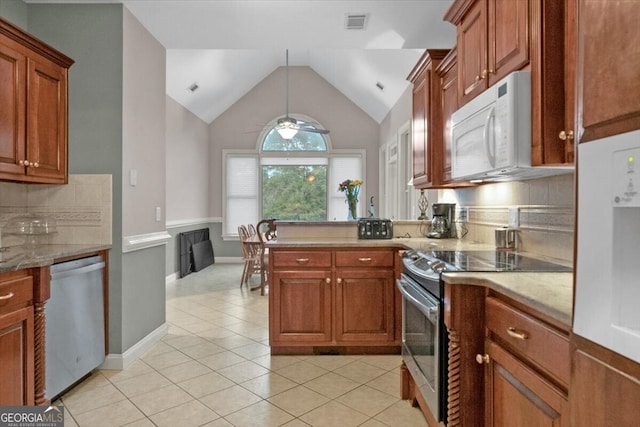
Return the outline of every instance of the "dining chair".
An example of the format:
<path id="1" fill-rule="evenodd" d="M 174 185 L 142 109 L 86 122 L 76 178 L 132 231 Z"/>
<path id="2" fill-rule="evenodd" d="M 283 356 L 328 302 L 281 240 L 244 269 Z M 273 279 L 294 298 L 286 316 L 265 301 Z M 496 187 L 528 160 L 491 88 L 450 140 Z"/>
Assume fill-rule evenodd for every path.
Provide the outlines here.
<path id="1" fill-rule="evenodd" d="M 260 261 L 256 247 L 259 247 L 259 243 L 251 242 L 252 238 L 249 231 L 248 227 L 244 225 L 240 225 L 238 228 L 238 233 L 240 237 L 244 266 L 240 283 L 240 288 L 244 284 L 248 284 L 249 278 L 254 274 L 260 274 L 261 272 Z"/>
<path id="2" fill-rule="evenodd" d="M 265 242 L 276 239 L 277 235 L 277 231 L 275 221 L 274 219 L 266 219 L 258 222 L 256 226 L 257 234 L 260 241 L 260 272 L 261 282 L 260 287 L 261 291 L 261 295 L 265 295 L 265 288 L 268 284 L 269 277 L 268 276 L 268 265 L 269 261 L 268 250 L 265 246 Z"/>

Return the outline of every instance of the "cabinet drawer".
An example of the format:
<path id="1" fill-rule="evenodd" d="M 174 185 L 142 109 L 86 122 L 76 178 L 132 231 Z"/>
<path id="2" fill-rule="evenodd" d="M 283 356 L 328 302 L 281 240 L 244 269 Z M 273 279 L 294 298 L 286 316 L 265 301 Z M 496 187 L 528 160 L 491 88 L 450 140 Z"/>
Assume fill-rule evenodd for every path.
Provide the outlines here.
<path id="1" fill-rule="evenodd" d="M 10 277 L 5 280 L 0 281 L 0 311 L 3 311 L 7 307 L 11 307 L 25 304 L 33 299 L 33 276 Z"/>
<path id="2" fill-rule="evenodd" d="M 559 332 L 536 319 L 515 309 L 496 299 L 489 297 L 486 304 L 486 311 L 487 327 L 489 331 L 533 363 L 543 368 L 568 386 L 570 371 L 570 350 L 568 338 L 564 336 Z"/>
<path id="3" fill-rule="evenodd" d="M 394 263 L 394 250 L 387 250 L 385 251 L 336 251 L 336 267 L 393 267 Z"/>
<path id="4" fill-rule="evenodd" d="M 275 268 L 286 267 L 331 267 L 331 251 L 273 251 L 272 256 L 273 265 Z"/>

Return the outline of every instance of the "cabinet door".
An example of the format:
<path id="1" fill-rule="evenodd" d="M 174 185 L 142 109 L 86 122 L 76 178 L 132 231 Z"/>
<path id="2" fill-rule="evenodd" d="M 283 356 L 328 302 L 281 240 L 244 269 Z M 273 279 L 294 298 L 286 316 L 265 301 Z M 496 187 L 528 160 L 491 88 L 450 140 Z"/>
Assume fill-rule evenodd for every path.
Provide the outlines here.
<path id="1" fill-rule="evenodd" d="M 491 0 L 488 4 L 488 64 L 487 75 L 490 86 L 503 78 L 511 72 L 520 69 L 529 63 L 529 0 Z"/>
<path id="2" fill-rule="evenodd" d="M 0 36 L 0 158 L 0 173 L 23 175 L 26 168 L 18 163 L 25 158 L 25 117 L 24 113 L 26 94 L 26 58 L 23 54 L 2 43 L 10 43 Z"/>
<path id="3" fill-rule="evenodd" d="M 448 183 L 452 180 L 451 141 L 451 116 L 458 108 L 457 85 L 458 70 L 456 57 L 455 56 L 449 67 L 444 73 L 441 78 L 442 106 L 442 110 L 444 127 L 443 144 L 441 157 L 442 167 L 442 183 Z"/>
<path id="4" fill-rule="evenodd" d="M 33 344 L 34 340 L 33 307 L 26 307 L 0 316 L 0 366 L 0 406 L 11 406 L 34 405 L 34 353 Z"/>
<path id="5" fill-rule="evenodd" d="M 486 389 L 486 426 L 508 427 L 553 426 L 553 427 L 568 426 L 568 401 L 560 391 L 529 368 L 504 349 L 492 341 L 487 341 L 487 353 L 490 360 L 487 366 Z"/>
<path id="6" fill-rule="evenodd" d="M 269 294 L 271 299 L 270 316 L 270 338 L 272 343 L 321 343 L 331 341 L 332 304 L 331 287 L 331 271 L 309 271 L 301 270 L 279 271 L 272 271 L 271 284 Z"/>
<path id="7" fill-rule="evenodd" d="M 578 68 L 578 124 L 582 129 L 579 142 L 584 142 L 634 130 L 640 129 L 640 79 L 638 73 L 640 66 L 640 33 L 637 28 L 640 17 L 640 9 L 637 2 L 617 0 L 608 2 L 580 0 L 578 24 L 580 29 Z"/>
<path id="8" fill-rule="evenodd" d="M 42 58 L 28 58 L 28 75 L 27 156 L 30 165 L 27 169 L 27 174 L 45 179 L 43 182 L 66 183 L 67 159 L 67 74 L 66 69 Z"/>
<path id="9" fill-rule="evenodd" d="M 428 76 L 429 72 L 425 70 L 420 75 L 414 84 L 413 95 L 413 118 L 412 123 L 413 145 L 412 153 L 413 159 L 413 181 L 414 185 L 422 185 L 430 183 L 429 169 L 427 149 L 427 105 L 429 85 Z"/>
<path id="10" fill-rule="evenodd" d="M 487 68 L 487 0 L 480 0 L 475 3 L 462 20 L 458 26 L 457 32 L 458 64 L 459 70 L 458 93 L 459 105 L 463 105 L 483 91 L 487 88 L 487 80 L 483 77 L 483 73 Z"/>
<path id="11" fill-rule="evenodd" d="M 384 342 L 389 343 L 393 342 L 395 329 L 394 270 L 377 269 L 341 269 L 336 271 L 336 290 L 335 307 L 336 341 Z"/>
<path id="12" fill-rule="evenodd" d="M 638 425 L 638 402 L 640 402 L 640 377 L 634 376 L 632 372 L 626 372 L 610 365 L 581 350 L 577 350 L 574 355 L 574 369 L 571 386 L 571 409 L 573 425 L 578 426 L 588 425 L 594 427 L 606 427 L 610 426 L 623 427 L 632 427 Z M 625 365 L 631 365 L 630 361 L 614 354 L 614 359 L 622 359 Z M 640 366 L 635 363 L 635 372 L 640 371 Z"/>

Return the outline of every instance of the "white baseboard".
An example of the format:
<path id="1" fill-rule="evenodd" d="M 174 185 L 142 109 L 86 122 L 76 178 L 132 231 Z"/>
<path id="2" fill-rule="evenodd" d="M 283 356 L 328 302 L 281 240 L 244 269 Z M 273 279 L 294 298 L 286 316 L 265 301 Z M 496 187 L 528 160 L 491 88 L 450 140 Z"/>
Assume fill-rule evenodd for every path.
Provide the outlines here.
<path id="1" fill-rule="evenodd" d="M 166 322 L 164 323 L 131 347 L 122 354 L 111 354 L 107 355 L 104 362 L 99 367 L 99 369 L 106 370 L 122 370 L 128 367 L 156 344 L 168 333 L 169 326 Z"/>

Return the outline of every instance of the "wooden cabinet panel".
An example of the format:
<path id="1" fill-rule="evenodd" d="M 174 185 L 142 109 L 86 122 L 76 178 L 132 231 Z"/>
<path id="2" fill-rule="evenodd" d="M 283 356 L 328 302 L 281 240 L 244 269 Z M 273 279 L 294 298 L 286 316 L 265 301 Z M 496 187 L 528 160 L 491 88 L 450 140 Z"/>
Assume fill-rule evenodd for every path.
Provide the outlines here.
<path id="1" fill-rule="evenodd" d="M 578 108 L 579 142 L 585 142 L 633 130 L 640 129 L 640 77 L 638 73 L 640 66 L 640 33 L 637 28 L 640 17 L 640 9 L 636 2 L 619 0 L 603 2 L 580 0 L 578 24 L 580 35 L 578 53 Z"/>
<path id="2" fill-rule="evenodd" d="M 394 299 L 395 277 L 393 270 L 338 270 L 336 282 L 336 341 L 375 341 L 390 342 L 394 341 L 395 325 L 395 303 Z"/>
<path id="3" fill-rule="evenodd" d="M 20 155 L 25 153 L 25 114 L 20 112 L 25 112 L 26 86 L 25 80 L 26 72 L 26 56 L 7 45 L 3 45 L 3 38 L 0 34 L 0 103 L 1 107 L 0 112 L 0 171 L 12 174 L 20 174 L 24 173 L 24 167 L 19 165 Z"/>
<path id="4" fill-rule="evenodd" d="M 513 427 L 552 426 L 556 427 L 569 426 L 568 420 L 569 412 L 568 400 L 563 393 L 544 380 L 528 367 L 494 342 L 488 341 L 486 348 L 490 361 L 487 366 L 486 395 L 486 426 L 494 426 L 499 427 L 506 426 Z"/>
<path id="5" fill-rule="evenodd" d="M 640 364 L 635 363 L 630 360 L 580 338 L 576 337 L 578 347 L 573 356 L 573 373 L 571 382 L 570 397 L 572 425 L 576 426 L 607 427 L 611 426 L 622 427 L 634 427 L 638 425 L 638 402 L 640 402 Z"/>
<path id="6" fill-rule="evenodd" d="M 386 250 L 382 251 L 336 251 L 336 267 L 394 267 L 394 256 L 395 252 L 391 250 Z"/>
<path id="7" fill-rule="evenodd" d="M 56 180 L 62 182 L 66 181 L 67 161 L 67 69 L 42 59 L 28 59 L 29 79 L 28 87 L 27 142 L 27 159 L 35 165 L 27 168 L 27 174 L 34 176 Z"/>
<path id="8" fill-rule="evenodd" d="M 508 345 L 511 350 L 517 352 L 561 381 L 565 387 L 568 387 L 570 371 L 570 353 L 568 336 L 564 336 L 554 329 L 531 317 L 509 306 L 494 298 L 488 297 L 486 303 L 487 328 L 493 335 Z"/>
<path id="9" fill-rule="evenodd" d="M 332 264 L 331 255 L 331 251 L 275 251 L 272 259 L 274 267 L 282 268 L 293 267 L 312 267 L 310 268 L 325 267 L 330 268 Z"/>
<path id="10" fill-rule="evenodd" d="M 19 276 L 14 278 L 9 278 L 0 282 L 0 310 L 5 310 L 12 307 L 23 307 L 31 303 L 33 296 L 33 276 Z"/>
<path id="11" fill-rule="evenodd" d="M 0 17 L 0 103 L 2 107 L 0 114 L 0 180 L 42 183 L 63 184 L 67 182 L 67 124 L 68 118 L 67 95 L 68 68 L 73 64 L 72 60 L 4 20 Z"/>
<path id="12" fill-rule="evenodd" d="M 437 152 L 434 145 L 434 158 L 441 159 L 442 169 L 441 183 L 448 184 L 452 181 L 452 166 L 451 149 L 452 145 L 451 134 L 452 129 L 451 122 L 451 116 L 458 108 L 458 89 L 457 85 L 458 79 L 457 56 L 457 49 L 453 48 L 440 64 L 436 71 L 441 80 L 441 93 L 443 128 L 443 138 L 441 146 Z"/>
<path id="13" fill-rule="evenodd" d="M 489 87 L 506 76 L 512 71 L 521 69 L 528 64 L 530 59 L 529 54 L 530 49 L 529 36 L 529 0 L 493 0 L 488 2 L 488 68 L 486 72 Z"/>
<path id="14" fill-rule="evenodd" d="M 33 307 L 26 307 L 0 316 L 0 366 L 0 404 L 4 406 L 34 405 L 34 323 Z"/>
<path id="15" fill-rule="evenodd" d="M 449 50 L 437 49 L 427 49 L 407 78 L 413 85 L 413 116 L 412 120 L 413 164 L 413 185 L 417 188 L 427 188 L 440 183 L 442 172 L 441 160 L 437 151 L 442 144 L 443 136 L 443 131 L 440 79 L 434 72 Z"/>
<path id="16" fill-rule="evenodd" d="M 332 309 L 331 280 L 331 273 L 327 271 L 284 271 L 280 272 L 274 272 L 270 279 L 273 286 L 270 285 L 270 292 L 274 315 L 270 317 L 270 331 L 272 341 L 281 343 L 289 341 L 326 342 L 331 340 Z"/>
<path id="17" fill-rule="evenodd" d="M 486 82 L 483 78 L 483 73 L 487 68 L 487 0 L 478 0 L 471 8 L 458 25 L 457 36 L 457 46 L 459 58 L 458 65 L 458 92 L 459 106 L 463 105 L 486 89 Z"/>
<path id="18" fill-rule="evenodd" d="M 269 318 L 270 344 L 272 354 L 301 354 L 324 352 L 354 353 L 400 352 L 401 304 L 395 284 L 400 267 L 397 249 L 382 248 L 360 249 L 355 248 L 326 250 L 313 248 L 300 250 L 270 247 L 269 296 Z M 308 267 L 315 263 L 327 268 Z M 301 263 L 300 258 L 307 260 Z"/>

